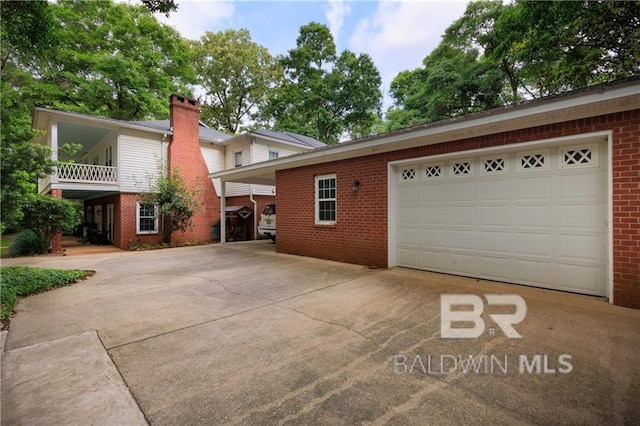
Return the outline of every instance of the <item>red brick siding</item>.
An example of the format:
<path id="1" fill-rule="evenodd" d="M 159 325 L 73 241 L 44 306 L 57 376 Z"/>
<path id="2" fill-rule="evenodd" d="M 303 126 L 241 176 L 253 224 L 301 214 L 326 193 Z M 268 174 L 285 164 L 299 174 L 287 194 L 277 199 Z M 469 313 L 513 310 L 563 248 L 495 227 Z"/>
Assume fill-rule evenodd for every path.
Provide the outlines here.
<path id="1" fill-rule="evenodd" d="M 387 267 L 387 163 L 391 161 L 544 139 L 605 130 L 613 130 L 612 162 L 613 166 L 614 304 L 640 308 L 640 109 L 626 112 L 508 132 L 352 159 L 280 171 L 276 173 L 278 216 L 278 228 L 277 251 L 372 266 Z M 337 178 L 337 223 L 332 226 L 315 226 L 315 176 L 335 173 Z M 356 194 L 349 189 L 354 180 L 360 180 L 360 188 Z"/>
<path id="2" fill-rule="evenodd" d="M 176 167 L 189 188 L 196 189 L 201 207 L 192 219 L 193 227 L 184 233 L 178 232 L 173 233 L 170 239 L 174 242 L 196 242 L 211 241 L 211 227 L 219 222 L 220 218 L 219 212 L 221 207 L 211 179 L 207 178 L 208 170 L 200 149 L 199 140 L 199 107 L 197 102 L 177 95 L 172 95 L 170 103 L 171 116 L 170 118 L 173 129 L 173 135 L 168 149 L 169 167 L 170 174 Z"/>
<path id="3" fill-rule="evenodd" d="M 62 239 L 62 229 L 58 229 L 56 233 L 53 236 L 51 242 L 51 252 L 54 254 L 63 254 Z M 62 190 L 58 189 L 52 189 L 50 195 L 55 198 L 63 198 Z"/>

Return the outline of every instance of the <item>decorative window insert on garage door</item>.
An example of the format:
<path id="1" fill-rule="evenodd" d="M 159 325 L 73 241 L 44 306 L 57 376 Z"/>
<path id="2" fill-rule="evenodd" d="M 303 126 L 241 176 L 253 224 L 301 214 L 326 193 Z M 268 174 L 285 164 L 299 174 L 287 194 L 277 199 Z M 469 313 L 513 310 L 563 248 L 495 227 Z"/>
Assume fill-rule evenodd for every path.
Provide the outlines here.
<path id="1" fill-rule="evenodd" d="M 607 295 L 609 275 L 608 254 L 608 186 L 607 133 L 581 139 L 569 138 L 535 144 L 517 145 L 475 151 L 471 154 L 453 154 L 414 160 L 406 160 L 390 165 L 390 185 L 396 186 L 389 199 L 390 264 L 419 269 L 595 295 Z"/>

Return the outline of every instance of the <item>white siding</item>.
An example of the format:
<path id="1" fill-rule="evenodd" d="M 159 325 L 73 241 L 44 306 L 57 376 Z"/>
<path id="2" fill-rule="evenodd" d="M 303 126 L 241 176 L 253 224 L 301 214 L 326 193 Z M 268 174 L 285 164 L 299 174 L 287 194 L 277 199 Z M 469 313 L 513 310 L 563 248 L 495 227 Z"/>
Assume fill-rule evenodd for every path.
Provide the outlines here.
<path id="1" fill-rule="evenodd" d="M 120 179 L 120 187 L 122 192 L 145 192 L 149 190 L 159 173 L 159 169 L 167 157 L 167 143 L 162 143 L 162 135 L 157 139 L 153 139 L 139 135 L 127 134 L 121 134 L 119 138 L 119 150 L 118 160 Z"/>
<path id="2" fill-rule="evenodd" d="M 265 161 L 269 160 L 269 151 L 278 152 L 278 158 L 287 156 L 301 152 L 307 151 L 303 147 L 298 148 L 288 145 L 262 139 L 258 137 L 255 140 L 253 149 L 254 159 L 254 163 Z M 254 185 L 253 188 L 254 194 L 259 195 L 276 195 L 276 187 L 269 185 Z"/>
<path id="3" fill-rule="evenodd" d="M 234 153 L 240 150 L 242 151 L 242 165 L 246 165 L 250 164 L 250 141 L 243 141 L 230 144 L 226 146 L 226 168 L 231 169 L 235 167 L 235 162 Z M 227 197 L 249 195 L 250 185 L 246 184 L 229 182 L 226 186 L 226 193 Z"/>
<path id="4" fill-rule="evenodd" d="M 226 169 L 225 168 L 225 148 L 222 146 L 216 146 L 208 144 L 204 144 L 200 144 L 202 154 L 208 169 L 209 174 L 210 173 Z M 220 194 L 221 190 L 220 183 L 220 179 L 214 179 L 213 183 L 217 194 Z"/>

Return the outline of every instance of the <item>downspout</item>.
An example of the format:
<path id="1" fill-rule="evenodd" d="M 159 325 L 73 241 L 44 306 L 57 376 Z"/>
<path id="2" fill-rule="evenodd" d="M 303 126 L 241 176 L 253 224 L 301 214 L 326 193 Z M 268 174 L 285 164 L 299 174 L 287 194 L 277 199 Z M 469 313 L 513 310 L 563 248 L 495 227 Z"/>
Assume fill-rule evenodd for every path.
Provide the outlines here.
<path id="1" fill-rule="evenodd" d="M 257 203 L 254 198 L 254 185 L 250 184 L 249 196 L 250 200 L 253 205 L 253 212 L 254 210 L 253 219 L 253 237 L 255 241 L 257 238 Z M 255 138 L 253 136 L 250 143 L 250 164 L 254 164 L 254 142 Z"/>

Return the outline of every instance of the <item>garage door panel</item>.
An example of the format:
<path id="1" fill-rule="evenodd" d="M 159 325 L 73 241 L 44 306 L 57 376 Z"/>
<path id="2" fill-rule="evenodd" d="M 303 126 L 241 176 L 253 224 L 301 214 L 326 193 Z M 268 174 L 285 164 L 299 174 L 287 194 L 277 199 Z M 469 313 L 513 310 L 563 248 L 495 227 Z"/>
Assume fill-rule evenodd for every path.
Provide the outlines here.
<path id="1" fill-rule="evenodd" d="M 422 208 L 422 219 L 421 223 L 426 226 L 440 225 L 444 225 L 448 223 L 448 208 L 446 205 L 436 206 L 427 205 Z"/>
<path id="2" fill-rule="evenodd" d="M 508 205 L 502 205 L 500 206 L 480 206 L 476 208 L 479 212 L 480 216 L 480 221 L 479 225 L 483 227 L 488 226 L 496 227 L 494 226 L 508 227 L 510 223 L 510 209 Z"/>
<path id="3" fill-rule="evenodd" d="M 547 230 L 550 228 L 552 220 L 552 208 L 548 205 L 524 205 L 516 207 L 516 226 L 521 227 L 535 227 Z"/>
<path id="4" fill-rule="evenodd" d="M 480 201 L 485 202 L 499 201 L 508 202 L 511 196 L 510 183 L 510 179 L 504 179 L 500 180 L 492 180 L 482 181 L 478 183 L 480 199 Z"/>
<path id="5" fill-rule="evenodd" d="M 584 204 L 580 205 L 567 205 L 559 206 L 560 218 L 560 227 L 567 228 L 581 229 L 585 231 L 596 230 L 602 229 L 605 219 L 605 215 L 597 205 L 589 204 Z"/>
<path id="6" fill-rule="evenodd" d="M 408 166 L 415 171 L 415 180 L 400 179 L 402 170 L 398 171 L 398 201 L 396 208 L 398 242 L 396 249 L 398 264 L 421 269 L 592 294 L 605 295 L 608 269 L 607 236 L 607 173 L 606 144 L 589 142 L 588 149 L 594 154 L 585 160 L 584 147 L 576 143 L 568 147 L 548 147 L 521 152 L 502 153 L 448 161 L 437 176 L 431 176 L 425 165 Z M 453 167 L 463 163 L 471 165 L 468 172 L 462 167 L 456 172 Z"/>
<path id="7" fill-rule="evenodd" d="M 476 208 L 473 206 L 452 206 L 449 211 L 450 224 L 454 226 L 463 226 L 467 225 L 471 226 L 475 225 L 476 213 Z"/>
<path id="8" fill-rule="evenodd" d="M 602 245 L 603 239 L 601 235 L 575 235 L 561 234 L 558 239 L 559 241 L 558 256 L 564 259 L 580 259 L 585 260 L 588 262 L 597 262 L 602 259 L 603 259 L 606 253 L 606 248 L 603 243 Z"/>
<path id="9" fill-rule="evenodd" d="M 415 203 L 420 200 L 418 196 L 420 188 L 415 185 L 403 185 L 398 188 L 397 193 L 397 199 L 400 204 L 407 203 Z"/>
<path id="10" fill-rule="evenodd" d="M 464 182 L 454 182 L 447 185 L 446 188 L 449 196 L 448 201 L 455 202 L 467 202 L 471 203 L 475 202 L 475 181 L 468 180 Z"/>
<path id="11" fill-rule="evenodd" d="M 597 266 L 585 265 L 559 264 L 558 269 L 557 284 L 559 289 L 569 291 L 578 291 L 589 294 L 600 295 L 604 293 L 604 285 L 606 278 L 602 272 L 602 268 Z"/>
<path id="12" fill-rule="evenodd" d="M 552 192 L 551 179 L 545 176 L 546 177 L 519 177 L 517 181 L 516 201 L 531 201 L 538 202 L 543 201 L 547 203 L 551 201 Z"/>
<path id="13" fill-rule="evenodd" d="M 453 252 L 448 258 L 449 262 L 448 265 L 448 269 L 455 274 L 470 276 L 477 272 L 477 264 L 476 260 L 475 255 L 470 253 L 468 254 L 457 252 Z"/>
<path id="14" fill-rule="evenodd" d="M 511 236 L 509 232 L 491 231 L 480 231 L 478 241 L 477 248 L 482 252 L 492 252 L 492 254 L 501 254 L 507 257 L 511 252 L 511 247 L 510 240 Z"/>
<path id="15" fill-rule="evenodd" d="M 519 233 L 520 234 L 516 234 L 516 251 L 519 255 L 530 256 L 545 256 L 549 257 L 553 255 L 555 236 L 550 234 Z"/>
<path id="16" fill-rule="evenodd" d="M 445 186 L 441 184 L 437 184 L 427 183 L 421 189 L 422 200 L 426 203 L 437 202 L 442 202 L 446 201 L 445 190 Z"/>
<path id="17" fill-rule="evenodd" d="M 447 242 L 448 246 L 452 249 L 473 250 L 475 249 L 475 230 L 473 229 L 464 230 L 460 229 L 450 229 L 447 235 Z"/>
<path id="18" fill-rule="evenodd" d="M 448 232 L 446 229 L 425 229 L 423 228 L 421 232 L 417 232 L 415 233 L 421 237 L 421 245 L 423 248 L 443 250 L 447 248 L 447 244 L 448 240 L 447 236 Z"/>
<path id="19" fill-rule="evenodd" d="M 604 181 L 602 173 L 592 173 L 567 174 L 558 176 L 559 195 L 564 200 L 572 200 L 582 202 L 597 202 L 601 199 L 600 195 L 604 192 Z"/>
<path id="20" fill-rule="evenodd" d="M 447 256 L 444 252 L 440 250 L 436 251 L 426 250 L 422 250 L 421 253 L 422 267 L 419 269 L 425 269 L 436 272 L 447 272 Z"/>

